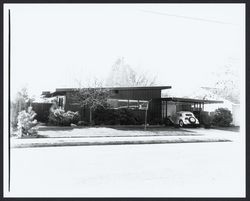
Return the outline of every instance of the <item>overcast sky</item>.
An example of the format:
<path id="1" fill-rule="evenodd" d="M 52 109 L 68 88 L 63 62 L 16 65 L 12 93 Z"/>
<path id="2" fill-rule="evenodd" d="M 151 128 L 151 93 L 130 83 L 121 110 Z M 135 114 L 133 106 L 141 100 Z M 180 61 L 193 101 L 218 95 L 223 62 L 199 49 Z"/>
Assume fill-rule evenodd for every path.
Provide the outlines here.
<path id="1" fill-rule="evenodd" d="M 7 23 L 7 9 L 11 10 L 12 55 L 11 60 L 11 93 L 14 94 L 24 86 L 28 87 L 30 95 L 39 95 L 43 91 L 48 90 L 52 91 L 60 87 L 77 87 L 77 80 L 85 80 L 94 77 L 101 80 L 105 80 L 117 58 L 121 57 L 137 71 L 141 71 L 157 76 L 157 82 L 161 85 L 171 85 L 175 87 L 182 87 L 185 91 L 188 87 L 197 86 L 205 86 L 213 83 L 211 75 L 222 67 L 229 64 L 233 58 L 239 70 L 244 69 L 245 33 L 245 9 L 244 4 L 119 4 L 60 4 L 54 5 L 5 4 L 5 27 Z"/>

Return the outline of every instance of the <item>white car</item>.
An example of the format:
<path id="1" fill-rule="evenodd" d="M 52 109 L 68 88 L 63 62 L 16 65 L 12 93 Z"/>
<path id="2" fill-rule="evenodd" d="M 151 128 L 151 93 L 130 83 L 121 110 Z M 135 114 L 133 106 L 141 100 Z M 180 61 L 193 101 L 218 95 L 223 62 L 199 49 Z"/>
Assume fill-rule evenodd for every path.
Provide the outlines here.
<path id="1" fill-rule="evenodd" d="M 178 112 L 174 115 L 169 117 L 169 118 L 172 122 L 174 124 L 179 126 L 180 127 L 189 126 L 187 125 L 193 126 L 195 127 L 199 125 L 199 121 L 198 120 L 194 115 L 192 112 L 186 111 L 181 111 L 179 112 Z"/>

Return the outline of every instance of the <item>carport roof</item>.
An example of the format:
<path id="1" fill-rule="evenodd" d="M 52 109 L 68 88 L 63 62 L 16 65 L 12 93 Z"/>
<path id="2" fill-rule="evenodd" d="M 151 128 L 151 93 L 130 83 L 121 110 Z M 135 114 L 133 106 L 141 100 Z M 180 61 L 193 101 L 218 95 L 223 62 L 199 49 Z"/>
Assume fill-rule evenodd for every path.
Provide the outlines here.
<path id="1" fill-rule="evenodd" d="M 171 101 L 176 102 L 180 102 L 195 103 L 201 103 L 208 104 L 219 103 L 223 103 L 223 101 L 211 100 L 198 99 L 186 98 L 170 97 L 166 97 L 168 98 L 161 98 L 161 100 Z"/>

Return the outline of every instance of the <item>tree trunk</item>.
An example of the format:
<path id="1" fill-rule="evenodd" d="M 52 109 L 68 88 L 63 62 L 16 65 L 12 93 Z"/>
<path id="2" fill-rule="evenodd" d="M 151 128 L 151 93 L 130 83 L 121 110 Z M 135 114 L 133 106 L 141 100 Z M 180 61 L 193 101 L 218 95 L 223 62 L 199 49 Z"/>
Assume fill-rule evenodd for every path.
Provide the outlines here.
<path id="1" fill-rule="evenodd" d="M 89 121 L 90 119 L 90 125 L 92 125 L 92 110 L 93 109 L 89 108 L 90 110 L 90 114 L 89 119 L 90 117 Z"/>

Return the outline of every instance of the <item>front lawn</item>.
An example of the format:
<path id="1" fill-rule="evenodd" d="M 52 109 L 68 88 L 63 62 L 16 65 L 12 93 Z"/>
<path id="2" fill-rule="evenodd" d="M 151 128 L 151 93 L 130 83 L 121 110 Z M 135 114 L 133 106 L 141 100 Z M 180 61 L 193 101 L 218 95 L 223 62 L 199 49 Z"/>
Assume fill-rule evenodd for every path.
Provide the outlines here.
<path id="1" fill-rule="evenodd" d="M 47 127 L 39 131 L 39 135 L 45 137 L 54 138 L 67 137 L 71 138 L 72 137 L 123 137 L 144 136 L 184 136 L 201 135 L 194 132 L 195 131 L 190 131 L 185 129 L 165 128 L 150 128 L 145 131 L 143 129 L 125 128 L 116 128 L 98 127 L 94 127 L 70 128 L 68 127 L 64 128 L 62 127 L 50 129 Z"/>

